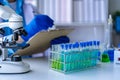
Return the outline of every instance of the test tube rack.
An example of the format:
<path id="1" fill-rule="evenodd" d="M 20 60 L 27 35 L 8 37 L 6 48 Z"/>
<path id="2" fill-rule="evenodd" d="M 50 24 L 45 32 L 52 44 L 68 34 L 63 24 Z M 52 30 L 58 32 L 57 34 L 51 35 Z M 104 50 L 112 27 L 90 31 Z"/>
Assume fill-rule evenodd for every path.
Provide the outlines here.
<path id="1" fill-rule="evenodd" d="M 78 71 L 87 69 L 93 67 L 97 66 L 97 65 L 99 62 L 99 55 L 100 51 L 99 48 L 100 42 L 98 41 L 90 41 L 86 42 L 78 42 L 72 43 L 62 44 L 52 45 L 51 51 L 49 57 L 49 61 L 50 69 L 65 73 L 68 73 Z"/>

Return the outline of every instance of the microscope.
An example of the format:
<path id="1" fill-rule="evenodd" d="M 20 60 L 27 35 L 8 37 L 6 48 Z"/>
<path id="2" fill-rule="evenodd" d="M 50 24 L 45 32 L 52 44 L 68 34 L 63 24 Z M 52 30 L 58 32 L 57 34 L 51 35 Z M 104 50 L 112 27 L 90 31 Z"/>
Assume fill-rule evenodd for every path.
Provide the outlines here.
<path id="1" fill-rule="evenodd" d="M 0 37 L 0 51 L 1 55 L 0 62 L 0 73 L 25 73 L 30 71 L 30 67 L 29 64 L 26 63 L 22 61 L 22 60 L 21 56 L 17 55 L 13 56 L 15 55 L 9 57 L 8 54 L 8 49 L 23 49 L 29 46 L 29 44 L 25 44 L 27 45 L 20 47 L 22 46 L 18 46 L 16 41 L 18 40 L 20 35 L 26 36 L 27 34 L 23 27 L 23 19 L 20 15 L 16 14 L 16 12 L 9 7 L 8 6 L 0 5 L 0 17 L 3 19 L 9 21 L 7 22 L 0 23 L 0 34 L 4 34 L 6 32 L 2 29 L 7 26 L 8 27 L 12 29 L 13 31 L 12 38 L 11 42 L 9 39 L 4 39 L 4 35 L 3 37 Z"/>

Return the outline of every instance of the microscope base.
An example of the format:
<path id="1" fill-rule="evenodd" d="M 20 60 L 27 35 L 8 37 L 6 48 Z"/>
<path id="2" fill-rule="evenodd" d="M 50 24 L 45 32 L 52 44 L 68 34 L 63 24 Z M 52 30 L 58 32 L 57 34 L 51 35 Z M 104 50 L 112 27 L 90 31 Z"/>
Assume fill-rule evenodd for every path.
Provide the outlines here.
<path id="1" fill-rule="evenodd" d="M 17 62 L 11 61 L 2 61 L 0 64 L 0 73 L 25 73 L 30 71 L 30 66 L 28 64 L 21 61 Z"/>

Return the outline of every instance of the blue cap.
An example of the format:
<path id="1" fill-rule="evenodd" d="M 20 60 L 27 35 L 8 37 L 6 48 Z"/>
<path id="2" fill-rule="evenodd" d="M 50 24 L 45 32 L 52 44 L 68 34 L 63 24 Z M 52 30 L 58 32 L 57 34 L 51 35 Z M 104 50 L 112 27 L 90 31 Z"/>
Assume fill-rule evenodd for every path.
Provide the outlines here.
<path id="1" fill-rule="evenodd" d="M 100 41 L 97 41 L 97 46 L 101 45 L 100 44 Z"/>
<path id="2" fill-rule="evenodd" d="M 92 41 L 91 42 L 90 40 L 89 45 L 92 46 Z"/>
<path id="3" fill-rule="evenodd" d="M 69 44 L 69 49 L 72 49 L 72 44 Z"/>
<path id="4" fill-rule="evenodd" d="M 83 42 L 82 41 L 82 46 L 85 47 L 85 43 Z"/>
<path id="5" fill-rule="evenodd" d="M 67 50 L 69 48 L 68 44 L 65 44 L 65 49 Z"/>
<path id="6" fill-rule="evenodd" d="M 87 42 L 82 43 L 84 44 L 84 48 L 85 47 L 87 46 Z"/>
<path id="7" fill-rule="evenodd" d="M 61 44 L 61 48 L 64 49 L 64 44 Z"/>
<path id="8" fill-rule="evenodd" d="M 86 42 L 87 46 L 90 46 L 89 42 Z"/>
<path id="9" fill-rule="evenodd" d="M 93 44 L 96 45 L 97 45 L 96 41 L 93 41 Z"/>
<path id="10" fill-rule="evenodd" d="M 83 43 L 81 41 L 80 43 L 80 47 L 83 47 Z"/>
<path id="11" fill-rule="evenodd" d="M 79 48 L 79 43 L 77 41 L 75 44 L 75 48 Z"/>
<path id="12" fill-rule="evenodd" d="M 73 48 L 75 48 L 75 44 L 72 44 Z"/>

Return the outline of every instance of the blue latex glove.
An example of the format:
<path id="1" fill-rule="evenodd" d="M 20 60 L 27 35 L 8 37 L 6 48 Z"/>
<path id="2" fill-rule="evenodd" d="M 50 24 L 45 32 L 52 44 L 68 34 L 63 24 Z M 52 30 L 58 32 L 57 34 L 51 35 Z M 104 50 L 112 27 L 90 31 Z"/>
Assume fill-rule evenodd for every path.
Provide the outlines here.
<path id="1" fill-rule="evenodd" d="M 51 40 L 50 44 L 52 45 L 56 44 L 69 43 L 70 41 L 69 37 L 65 36 L 61 36 L 56 38 L 55 38 L 52 40 Z"/>
<path id="2" fill-rule="evenodd" d="M 48 28 L 53 26 L 54 24 L 54 22 L 49 16 L 40 14 L 41 15 L 36 15 L 32 21 L 25 27 L 26 32 L 27 30 L 28 35 L 27 36 L 23 36 L 21 37 L 25 40 L 23 41 L 27 41 L 33 36 L 37 33 L 43 30 L 47 30 Z"/>

